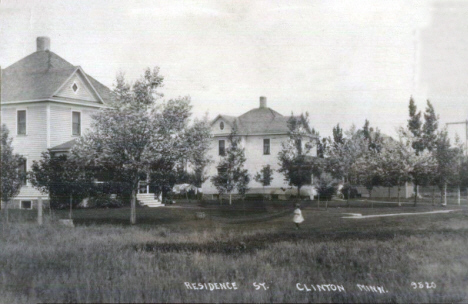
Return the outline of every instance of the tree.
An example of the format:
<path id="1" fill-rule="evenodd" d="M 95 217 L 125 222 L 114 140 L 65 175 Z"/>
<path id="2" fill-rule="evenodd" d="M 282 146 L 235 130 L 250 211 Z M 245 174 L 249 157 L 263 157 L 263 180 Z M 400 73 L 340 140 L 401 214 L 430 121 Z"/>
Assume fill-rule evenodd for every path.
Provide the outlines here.
<path id="1" fill-rule="evenodd" d="M 318 197 L 319 202 L 321 198 L 326 200 L 328 201 L 336 194 L 337 190 L 338 181 L 331 176 L 331 174 L 325 172 L 321 174 L 320 174 L 319 178 L 315 179 L 314 184 L 315 188 L 316 188 L 318 196 Z"/>
<path id="2" fill-rule="evenodd" d="M 330 145 L 330 148 L 328 152 L 328 166 L 327 170 L 334 178 L 343 180 L 347 184 L 344 188 L 348 189 L 347 192 L 347 203 L 349 206 L 349 201 L 352 185 L 357 183 L 359 179 L 359 173 L 364 171 L 367 169 L 360 166 L 364 163 L 360 160 L 369 149 L 368 143 L 360 133 L 356 131 L 356 129 L 353 125 L 347 133 L 346 131 L 346 136 Z"/>
<path id="3" fill-rule="evenodd" d="M 19 192 L 26 179 L 26 172 L 19 169 L 19 168 L 25 161 L 24 157 L 13 152 L 12 142 L 12 138 L 9 137 L 9 131 L 5 125 L 1 125 L 1 170 L 1 190 L 0 197 L 4 204 L 5 211 L 4 216 L 4 222 L 8 224 L 8 203 L 12 197 L 15 197 Z"/>
<path id="4" fill-rule="evenodd" d="M 399 142 L 393 141 L 389 141 L 384 144 L 382 150 L 379 154 L 378 159 L 378 170 L 380 178 L 383 182 L 382 184 L 397 186 L 398 190 L 398 205 L 401 206 L 400 194 L 401 192 L 401 187 L 411 180 L 410 173 L 412 169 L 410 158 L 412 147 L 408 147 L 400 140 Z"/>
<path id="5" fill-rule="evenodd" d="M 425 150 L 432 152 L 436 145 L 438 122 L 438 118 L 432 105 L 428 99 L 427 101 L 427 105 L 424 117 L 424 125 L 421 121 L 421 112 L 417 112 L 417 108 L 412 97 L 411 96 L 409 106 L 409 115 L 410 117 L 408 121 L 407 131 L 403 131 L 405 137 L 411 138 L 412 146 L 417 157 L 418 155 L 423 154 Z M 414 205 L 415 207 L 417 203 L 418 193 L 418 186 L 425 184 L 434 184 L 435 181 L 432 174 L 425 175 L 430 168 L 424 168 L 416 166 L 413 172 L 413 180 L 415 192 Z M 424 162 L 418 164 L 424 164 Z"/>
<path id="6" fill-rule="evenodd" d="M 49 152 L 43 152 L 41 160 L 33 162 L 29 176 L 32 185 L 43 193 L 48 193 L 50 197 L 50 204 L 51 208 L 60 209 L 78 205 L 83 199 L 95 192 L 93 172 L 84 169 L 81 165 L 69 160 L 66 155 L 54 156 Z"/>
<path id="7" fill-rule="evenodd" d="M 273 180 L 273 175 L 274 171 L 275 170 L 271 169 L 270 165 L 265 165 L 267 166 L 263 166 L 261 170 L 254 176 L 254 180 L 262 185 L 263 189 L 263 193 L 265 196 L 265 186 L 269 186 L 270 185 L 272 180 Z"/>
<path id="8" fill-rule="evenodd" d="M 206 174 L 206 167 L 213 161 L 208 157 L 208 152 L 210 144 L 211 134 L 211 129 L 207 116 L 202 120 L 195 120 L 194 124 L 188 130 L 186 137 L 192 149 L 189 154 L 189 163 L 193 170 L 193 174 L 190 182 L 200 189 L 201 185 L 209 178 Z"/>
<path id="9" fill-rule="evenodd" d="M 115 90 L 115 99 L 111 108 L 103 110 L 93 117 L 92 131 L 80 138 L 72 151 L 72 156 L 82 163 L 105 171 L 118 172 L 115 176 L 124 178 L 122 185 L 128 188 L 130 195 L 131 214 L 130 219 L 131 224 L 136 224 L 136 199 L 140 178 L 152 173 L 167 174 L 160 178 L 166 182 L 172 178 L 172 174 L 185 159 L 187 154 L 191 149 L 186 137 L 186 128 L 191 112 L 190 98 L 186 97 L 170 100 L 161 104 L 157 104 L 157 100 L 163 96 L 157 91 L 163 85 L 163 78 L 159 74 L 159 67 L 152 70 L 146 69 L 143 76 L 131 85 L 127 83 L 123 75 L 118 75 Z M 162 184 L 167 187 L 167 182 Z"/>
<path id="10" fill-rule="evenodd" d="M 460 149 L 451 147 L 450 142 L 448 135 L 447 130 L 443 130 L 438 134 L 435 153 L 435 157 L 437 162 L 436 176 L 439 187 L 441 191 L 441 205 L 445 206 L 447 205 L 447 201 L 446 197 L 447 193 L 447 186 L 450 184 L 454 184 L 459 185 L 459 175 L 458 177 L 459 170 L 458 166 L 461 164 L 459 162 L 461 153 Z"/>
<path id="11" fill-rule="evenodd" d="M 282 149 L 278 155 L 279 163 L 280 167 L 279 172 L 283 173 L 285 180 L 292 186 L 297 186 L 298 196 L 300 199 L 300 190 L 302 186 L 311 184 L 312 179 L 311 178 L 314 172 L 313 159 L 313 153 L 312 149 L 316 144 L 316 136 L 313 136 L 309 125 L 309 120 L 308 113 L 297 116 L 291 115 L 288 121 L 289 139 L 282 143 Z"/>
<path id="12" fill-rule="evenodd" d="M 424 150 L 424 142 L 422 138 L 423 133 L 422 132 L 421 111 L 417 112 L 417 106 L 416 106 L 413 98 L 411 96 L 409 104 L 409 115 L 410 117 L 408 121 L 408 129 L 412 134 L 414 139 L 412 143 L 412 147 L 416 152 L 416 155 Z"/>
<path id="13" fill-rule="evenodd" d="M 229 145 L 226 150 L 224 155 L 217 166 L 218 170 L 218 174 L 212 177 L 211 180 L 214 185 L 217 189 L 220 196 L 225 193 L 229 194 L 229 204 L 232 204 L 232 192 L 235 188 L 240 195 L 244 196 L 247 190 L 248 184 L 250 180 L 248 170 L 244 168 L 245 160 L 246 162 L 245 153 L 245 149 L 241 147 L 240 138 L 237 134 L 237 124 L 235 121 L 233 127 L 228 139 Z"/>
<path id="14" fill-rule="evenodd" d="M 432 105 L 428 99 L 427 102 L 427 106 L 424 115 L 424 123 L 422 129 L 422 137 L 425 148 L 431 151 L 436 148 L 437 140 L 438 118 Z"/>

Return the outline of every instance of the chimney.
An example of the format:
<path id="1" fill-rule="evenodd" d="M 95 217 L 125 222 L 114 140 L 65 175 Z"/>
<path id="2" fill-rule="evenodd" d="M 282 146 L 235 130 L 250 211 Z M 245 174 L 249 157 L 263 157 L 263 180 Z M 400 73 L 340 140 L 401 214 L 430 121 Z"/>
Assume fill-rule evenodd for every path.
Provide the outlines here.
<path id="1" fill-rule="evenodd" d="M 267 98 L 263 96 L 261 96 L 260 99 L 260 108 L 267 108 Z"/>
<path id="2" fill-rule="evenodd" d="M 43 36 L 41 37 L 37 37 L 36 41 L 37 45 L 37 51 L 49 51 L 50 49 L 50 38 L 48 37 Z"/>

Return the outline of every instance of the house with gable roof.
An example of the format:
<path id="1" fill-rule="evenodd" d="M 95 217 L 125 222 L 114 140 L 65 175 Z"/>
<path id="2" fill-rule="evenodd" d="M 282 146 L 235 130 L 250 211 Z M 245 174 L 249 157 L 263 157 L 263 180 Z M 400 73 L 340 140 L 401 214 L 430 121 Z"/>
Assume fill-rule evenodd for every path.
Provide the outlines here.
<path id="1" fill-rule="evenodd" d="M 50 39 L 46 37 L 37 37 L 37 51 L 2 70 L 1 81 L 1 123 L 6 125 L 13 140 L 14 151 L 24 156 L 26 161 L 20 170 L 29 171 L 33 162 L 40 160 L 42 152 L 49 150 L 56 152 L 67 152 L 71 147 L 75 139 L 85 133 L 91 124 L 91 115 L 108 105 L 112 96 L 111 90 L 86 73 L 82 67 L 73 65 L 50 50 Z M 48 196 L 43 194 L 31 186 L 26 179 L 20 193 L 8 205 L 14 208 L 32 209 L 36 205 L 38 197 L 48 200 Z"/>
<path id="2" fill-rule="evenodd" d="M 235 122 L 238 128 L 237 132 L 240 139 L 240 144 L 244 147 L 246 160 L 245 166 L 248 170 L 251 177 L 249 194 L 256 193 L 263 193 L 263 188 L 261 184 L 253 180 L 253 176 L 268 164 L 274 170 L 273 179 L 270 185 L 265 188 L 267 194 L 273 194 L 282 195 L 286 194 L 286 189 L 290 188 L 282 173 L 278 172 L 279 166 L 278 154 L 282 148 L 281 144 L 289 138 L 289 131 L 287 123 L 291 116 L 284 116 L 271 108 L 267 107 L 267 98 L 262 96 L 259 101 L 259 107 L 251 110 L 237 117 L 225 115 L 218 115 L 211 123 L 212 142 L 210 146 L 209 155 L 214 162 L 207 168 L 207 175 L 211 177 L 218 174 L 217 167 L 224 154 L 228 144 L 228 138 Z M 202 188 L 204 195 L 209 197 L 218 193 L 216 188 L 212 183 L 210 178 L 203 183 Z M 304 187 L 304 195 L 313 195 L 311 188 Z M 315 146 L 312 151 L 312 156 L 317 156 L 317 151 Z"/>

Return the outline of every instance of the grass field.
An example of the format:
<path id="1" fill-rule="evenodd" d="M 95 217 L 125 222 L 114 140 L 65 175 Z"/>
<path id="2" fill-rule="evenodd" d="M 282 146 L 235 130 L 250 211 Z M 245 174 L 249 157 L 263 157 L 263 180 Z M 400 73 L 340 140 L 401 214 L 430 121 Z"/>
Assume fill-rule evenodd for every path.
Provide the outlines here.
<path id="1" fill-rule="evenodd" d="M 108 303 L 129 302 L 362 302 L 428 303 L 468 302 L 468 207 L 451 204 L 444 208 L 424 202 L 417 207 L 380 202 L 372 205 L 364 201 L 352 201 L 349 208 L 344 201 L 329 202 L 327 210 L 322 202 L 301 202 L 305 221 L 300 229 L 296 230 L 292 221 L 293 202 L 236 202 L 232 205 L 220 205 L 216 202 L 185 203 L 163 208 L 138 208 L 138 226 L 129 226 L 129 209 L 85 209 L 73 211 L 75 228 L 60 227 L 55 220 L 69 216 L 67 211 L 54 212 L 41 227 L 35 225 L 35 211 L 11 210 L 11 224 L 4 228 L 0 241 L 0 303 L 35 303 L 39 302 L 68 303 L 104 302 Z M 448 209 L 457 211 L 448 213 L 354 219 L 344 218 L 348 212 L 366 215 L 435 211 Z M 187 288 L 186 283 L 216 283 L 235 282 L 238 290 L 196 290 Z M 196 219 L 195 212 L 205 212 L 205 219 Z M 260 286 L 258 291 L 253 283 L 265 283 L 266 289 Z"/>

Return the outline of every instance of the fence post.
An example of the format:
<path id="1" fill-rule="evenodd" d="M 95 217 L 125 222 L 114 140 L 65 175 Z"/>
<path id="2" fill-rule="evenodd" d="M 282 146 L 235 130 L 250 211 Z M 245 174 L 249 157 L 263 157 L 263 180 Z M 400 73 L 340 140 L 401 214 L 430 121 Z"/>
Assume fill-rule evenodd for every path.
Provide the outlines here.
<path id="1" fill-rule="evenodd" d="M 38 224 L 41 225 L 43 224 L 43 210 L 42 201 L 42 197 L 38 197 L 38 202 L 37 206 L 38 212 L 38 216 L 37 221 L 38 219 Z"/>

